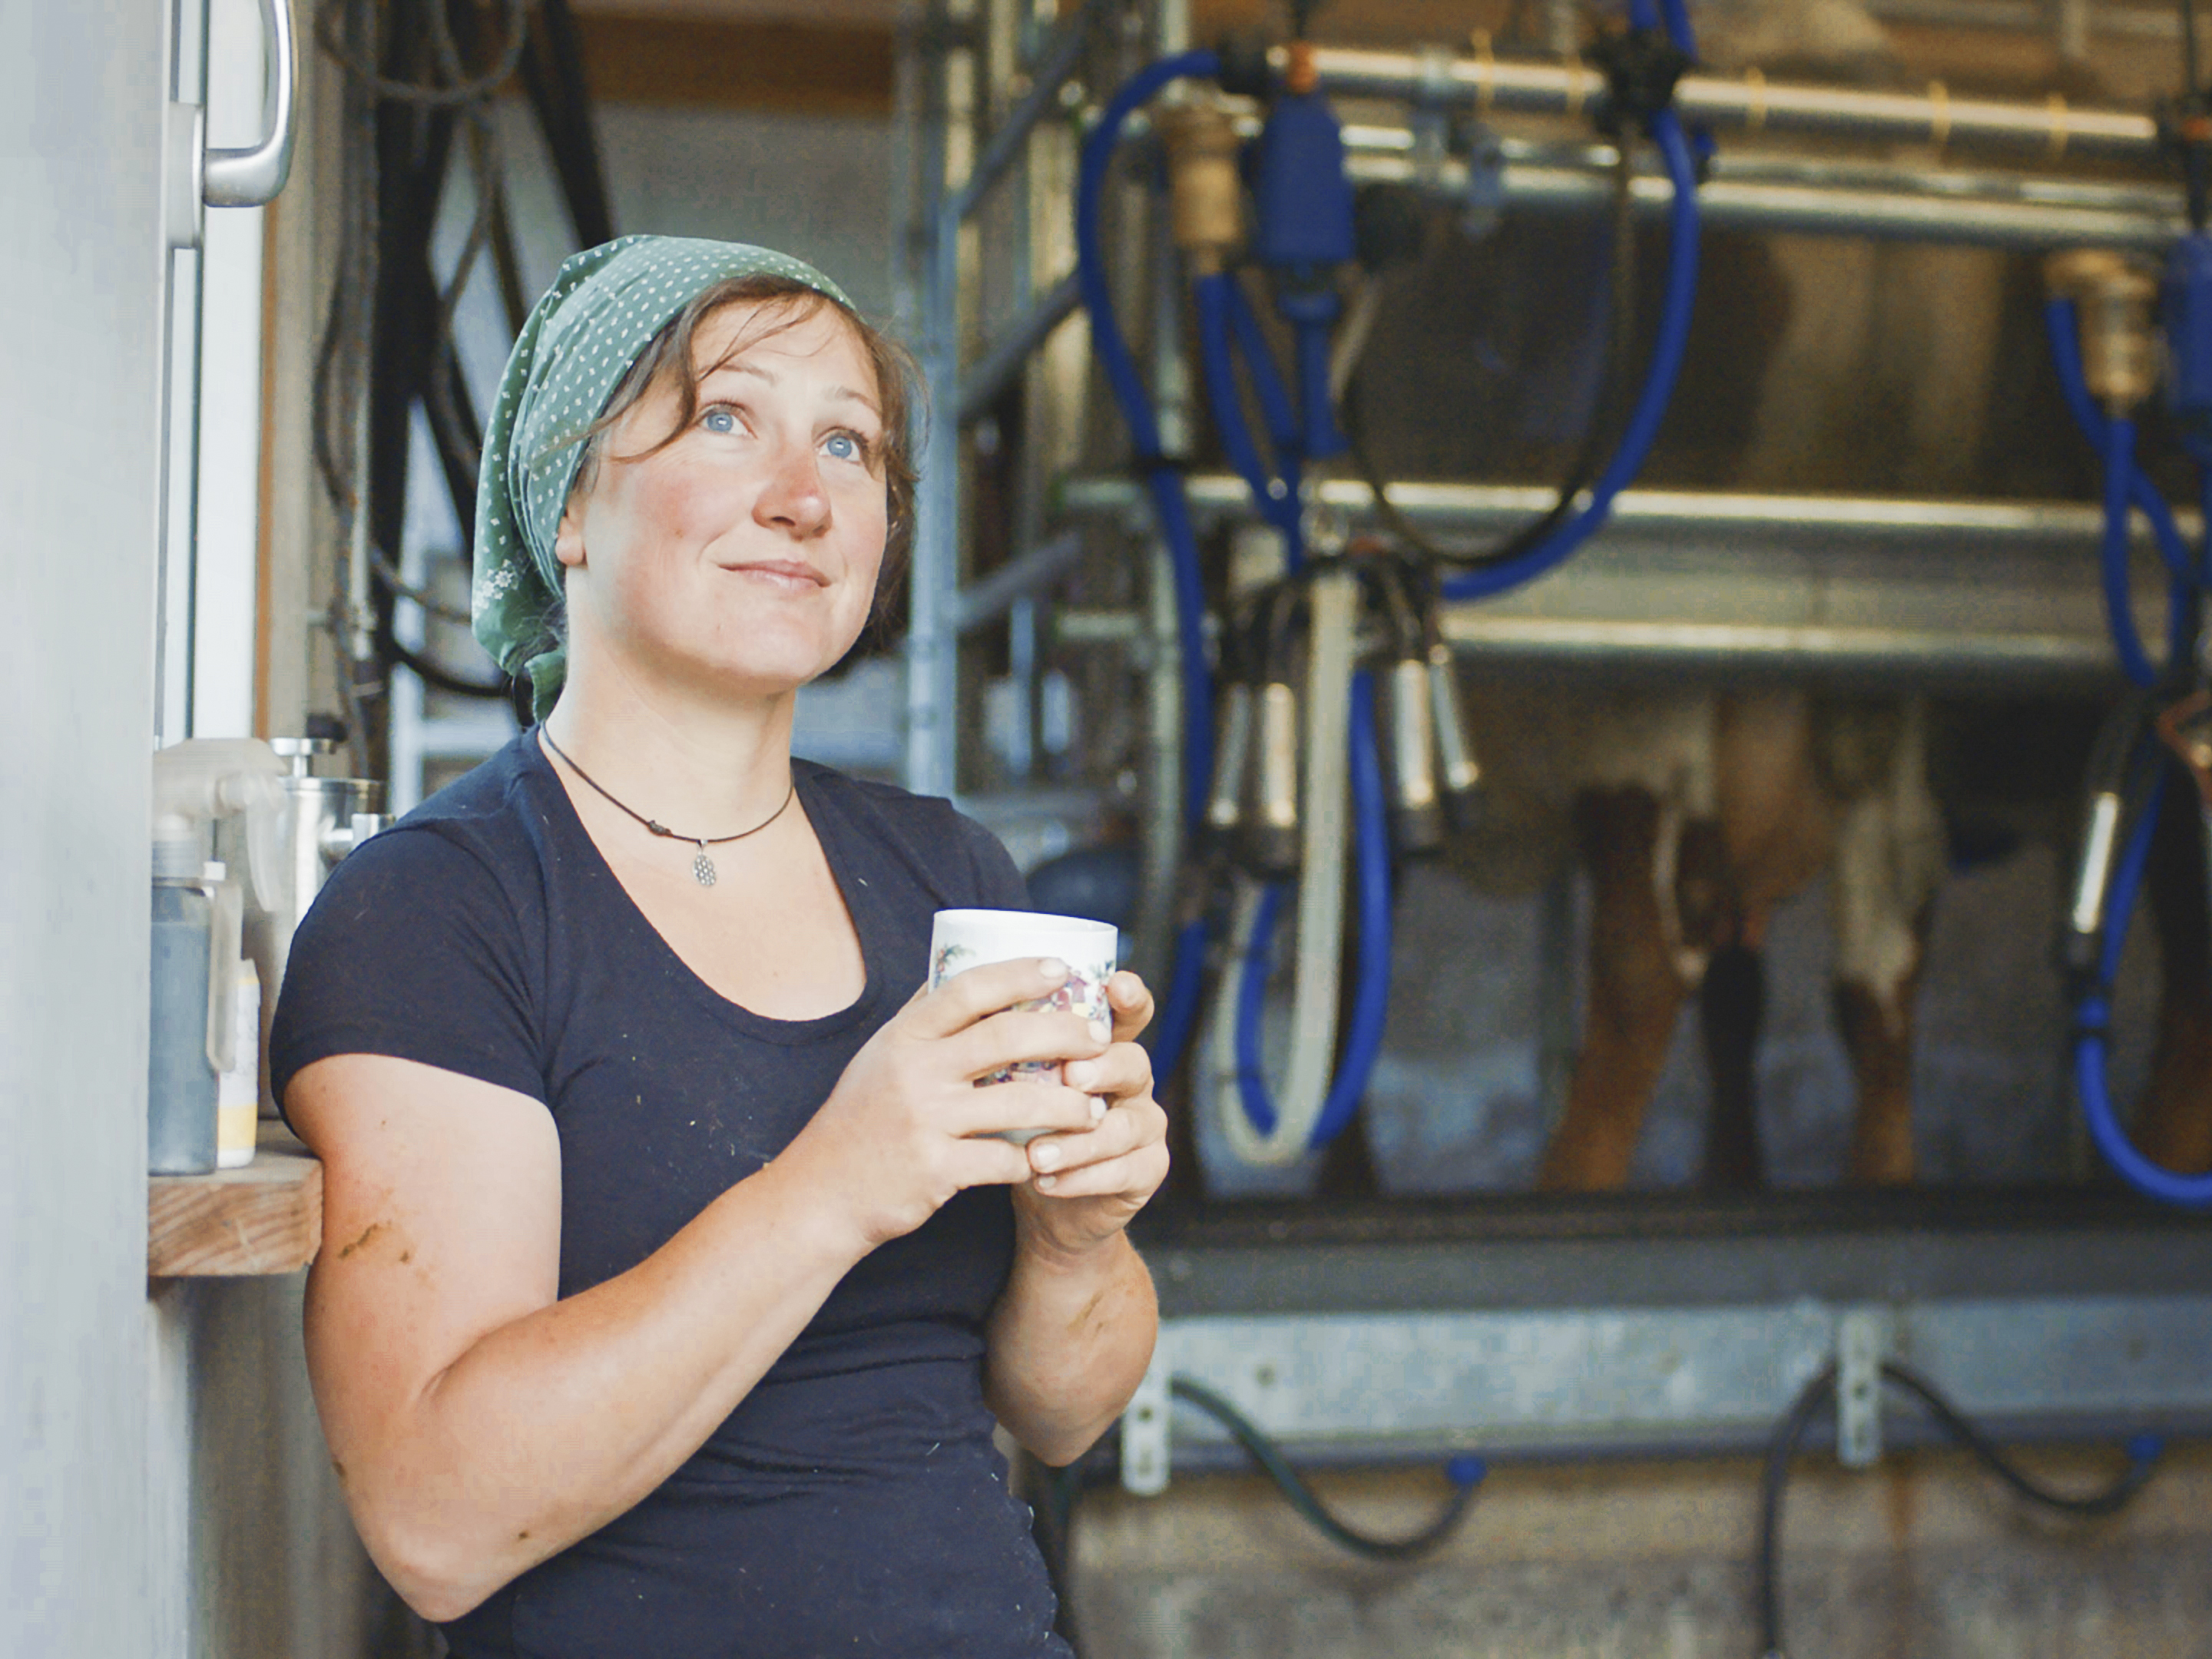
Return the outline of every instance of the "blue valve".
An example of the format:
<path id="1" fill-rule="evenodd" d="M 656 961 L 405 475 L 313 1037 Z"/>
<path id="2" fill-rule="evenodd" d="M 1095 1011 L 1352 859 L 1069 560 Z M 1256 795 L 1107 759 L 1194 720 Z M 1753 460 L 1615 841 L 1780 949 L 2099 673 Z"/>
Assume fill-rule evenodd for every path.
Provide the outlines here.
<path id="1" fill-rule="evenodd" d="M 1317 93 L 1278 93 L 1254 149 L 1252 182 L 1255 223 L 1252 250 L 1261 264 L 1303 284 L 1325 280 L 1333 268 L 1354 258 L 1353 192 L 1346 171 L 1346 153 L 1340 125 L 1324 98 Z"/>
<path id="2" fill-rule="evenodd" d="M 1295 334 L 1302 458 L 1315 460 L 1340 453 L 1349 446 L 1335 423 L 1328 381 L 1331 331 L 1341 309 L 1334 270 L 1357 256 L 1353 196 L 1340 128 L 1326 100 L 1316 92 L 1281 91 L 1275 97 L 1251 157 L 1255 225 L 1252 252 L 1276 279 L 1277 308 Z"/>

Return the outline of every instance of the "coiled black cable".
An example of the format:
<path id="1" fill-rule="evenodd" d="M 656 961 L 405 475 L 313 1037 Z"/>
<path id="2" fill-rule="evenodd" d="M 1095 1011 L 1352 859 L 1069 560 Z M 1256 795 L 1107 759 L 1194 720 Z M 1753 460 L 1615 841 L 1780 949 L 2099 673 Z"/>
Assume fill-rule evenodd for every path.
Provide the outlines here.
<path id="1" fill-rule="evenodd" d="M 1384 1539 L 1358 1529 L 1332 1512 L 1295 1470 L 1275 1443 L 1224 1397 L 1188 1376 L 1176 1376 L 1170 1379 L 1170 1395 L 1203 1411 L 1221 1424 L 1304 1518 L 1325 1536 L 1351 1553 L 1370 1560 L 1397 1563 L 1410 1562 L 1431 1553 L 1447 1540 L 1461 1522 L 1487 1469 L 1480 1459 L 1463 1455 L 1450 1459 L 1446 1471 L 1455 1489 L 1437 1517 L 1409 1536 Z"/>
<path id="2" fill-rule="evenodd" d="M 2135 1498 L 2150 1479 L 2163 1446 L 2155 1436 L 2138 1435 L 2127 1444 L 2129 1467 L 2104 1490 L 2078 1496 L 2052 1490 L 2025 1473 L 1923 1377 L 1900 1364 L 1885 1362 L 1879 1371 L 1883 1382 L 1914 1397 L 1949 1437 L 1968 1451 L 2021 1498 L 2054 1512 L 2087 1520 L 2115 1515 Z M 1814 1418 L 1833 1400 L 1838 1376 L 1832 1364 L 1808 1381 L 1777 1429 L 1769 1448 L 1763 1474 L 1756 1580 L 1762 1659 L 1783 1659 L 1784 1650 L 1780 1592 L 1781 1522 L 1790 1462 Z"/>

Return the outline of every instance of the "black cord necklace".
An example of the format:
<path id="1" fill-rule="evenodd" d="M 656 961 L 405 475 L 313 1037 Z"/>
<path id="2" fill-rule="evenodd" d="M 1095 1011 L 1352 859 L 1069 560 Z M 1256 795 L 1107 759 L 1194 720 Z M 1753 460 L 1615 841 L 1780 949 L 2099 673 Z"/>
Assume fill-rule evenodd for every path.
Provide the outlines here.
<path id="1" fill-rule="evenodd" d="M 592 779 L 552 738 L 548 729 L 542 725 L 538 728 L 539 738 L 592 788 L 656 836 L 693 842 L 698 849 L 691 866 L 696 879 L 703 888 L 715 885 L 719 875 L 715 866 L 705 850 L 708 847 L 744 839 L 764 830 L 781 817 L 795 796 L 795 773 L 784 800 L 769 817 L 748 830 L 720 837 L 699 837 L 681 834 L 635 811 Z"/>

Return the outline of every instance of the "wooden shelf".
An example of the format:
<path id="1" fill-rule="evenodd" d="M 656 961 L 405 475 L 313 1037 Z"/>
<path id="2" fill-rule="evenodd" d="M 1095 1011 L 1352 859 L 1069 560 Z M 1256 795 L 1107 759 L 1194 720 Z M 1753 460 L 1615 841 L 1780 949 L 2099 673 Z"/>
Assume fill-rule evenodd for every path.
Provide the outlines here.
<path id="1" fill-rule="evenodd" d="M 150 1178 L 147 1273 L 150 1278 L 287 1274 L 308 1264 L 316 1254 L 321 1237 L 323 1182 L 321 1165 L 294 1136 L 278 1124 L 263 1124 L 256 1159 L 246 1167 L 201 1176 Z"/>

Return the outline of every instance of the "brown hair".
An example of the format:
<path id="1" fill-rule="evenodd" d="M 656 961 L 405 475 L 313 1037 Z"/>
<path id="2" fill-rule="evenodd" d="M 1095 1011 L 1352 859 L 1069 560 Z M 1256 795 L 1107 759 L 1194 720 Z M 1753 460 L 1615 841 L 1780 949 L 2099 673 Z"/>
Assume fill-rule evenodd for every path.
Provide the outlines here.
<path id="1" fill-rule="evenodd" d="M 887 498 L 888 529 L 878 596 L 894 581 L 910 538 L 917 471 L 914 463 L 909 418 L 921 393 L 920 373 L 907 349 L 849 307 L 807 285 L 773 274 L 759 273 L 720 281 L 696 295 L 650 340 L 611 394 L 604 410 L 581 436 L 583 447 L 570 495 L 592 489 L 610 430 L 664 384 L 674 389 L 680 406 L 667 434 L 629 459 L 641 459 L 671 446 L 688 429 L 697 412 L 697 389 L 703 374 L 694 370 L 693 346 L 697 332 L 714 313 L 732 304 L 757 304 L 765 327 L 748 328 L 722 359 L 806 321 L 824 307 L 834 310 L 853 331 L 874 373 L 883 432 L 880 450 Z"/>

